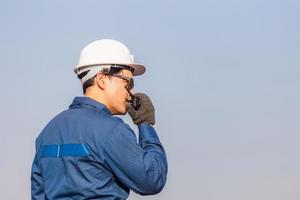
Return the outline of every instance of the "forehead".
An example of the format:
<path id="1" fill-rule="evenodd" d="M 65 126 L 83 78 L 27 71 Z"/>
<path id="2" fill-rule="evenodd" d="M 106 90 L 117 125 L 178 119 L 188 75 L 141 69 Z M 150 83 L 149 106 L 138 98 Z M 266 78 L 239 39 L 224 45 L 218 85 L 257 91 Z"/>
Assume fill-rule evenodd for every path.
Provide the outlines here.
<path id="1" fill-rule="evenodd" d="M 133 73 L 129 70 L 125 69 L 123 69 L 119 72 L 123 75 L 131 78 L 133 77 Z"/>

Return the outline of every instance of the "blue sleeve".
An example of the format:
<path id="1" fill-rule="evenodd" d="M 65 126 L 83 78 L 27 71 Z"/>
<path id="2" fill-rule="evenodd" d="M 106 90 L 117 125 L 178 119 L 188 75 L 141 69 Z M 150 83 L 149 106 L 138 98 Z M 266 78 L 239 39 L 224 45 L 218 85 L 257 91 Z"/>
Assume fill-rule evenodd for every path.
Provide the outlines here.
<path id="1" fill-rule="evenodd" d="M 38 164 L 38 157 L 37 153 L 36 154 L 33 161 L 31 172 L 31 194 L 32 200 L 44 200 L 45 198 L 42 181 L 42 178 Z M 37 151 L 37 147 L 36 150 Z"/>
<path id="2" fill-rule="evenodd" d="M 142 195 L 150 195 L 158 193 L 162 190 L 166 182 L 167 174 L 167 160 L 165 152 L 153 127 L 147 124 L 143 124 L 139 125 L 139 142 L 138 144 L 134 133 L 130 127 L 124 123 L 120 123 L 114 130 L 110 137 L 105 144 L 104 151 L 105 160 L 106 160 L 115 175 L 125 186 Z"/>

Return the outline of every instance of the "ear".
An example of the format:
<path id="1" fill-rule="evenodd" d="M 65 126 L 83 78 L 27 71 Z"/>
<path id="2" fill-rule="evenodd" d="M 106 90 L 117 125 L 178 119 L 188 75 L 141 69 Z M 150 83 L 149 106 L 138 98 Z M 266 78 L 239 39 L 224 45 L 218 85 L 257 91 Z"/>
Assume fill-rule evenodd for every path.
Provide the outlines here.
<path id="1" fill-rule="evenodd" d="M 105 76 L 102 74 L 100 73 L 96 75 L 95 79 L 95 83 L 103 90 L 104 90 L 106 86 L 105 79 L 104 81 Z"/>

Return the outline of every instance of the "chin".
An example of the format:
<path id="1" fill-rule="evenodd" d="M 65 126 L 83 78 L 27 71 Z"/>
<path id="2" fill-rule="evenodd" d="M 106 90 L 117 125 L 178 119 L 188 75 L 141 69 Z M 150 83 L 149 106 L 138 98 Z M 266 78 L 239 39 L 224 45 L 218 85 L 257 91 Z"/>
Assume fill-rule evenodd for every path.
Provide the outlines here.
<path id="1" fill-rule="evenodd" d="M 118 115 L 126 115 L 127 112 L 123 112 Z"/>
<path id="2" fill-rule="evenodd" d="M 120 115 L 125 115 L 127 112 L 127 110 L 125 106 L 124 108 L 120 113 Z"/>
<path id="3" fill-rule="evenodd" d="M 125 115 L 127 112 L 126 106 L 122 106 L 124 107 L 120 107 L 118 110 L 117 108 L 113 114 L 114 115 Z"/>

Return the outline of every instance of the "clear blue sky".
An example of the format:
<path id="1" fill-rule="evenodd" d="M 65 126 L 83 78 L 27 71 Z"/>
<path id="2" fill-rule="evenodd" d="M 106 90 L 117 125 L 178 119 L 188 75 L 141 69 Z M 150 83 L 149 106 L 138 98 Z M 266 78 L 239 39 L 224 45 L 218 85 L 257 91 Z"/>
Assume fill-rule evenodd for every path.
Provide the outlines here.
<path id="1" fill-rule="evenodd" d="M 187 199 L 224 200 L 300 200 L 300 105 L 300 25 L 300 0 L 254 0 L 244 1 L 234 0 L 164 1 L 112 0 L 108 1 L 92 0 L 83 1 L 75 0 L 18 1 L 0 1 L 1 108 L 0 173 L 0 199 L 24 200 L 30 198 L 30 171 L 32 159 L 34 155 L 34 140 L 48 121 L 58 113 L 67 108 L 74 96 L 81 95 L 81 87 L 72 70 L 77 63 L 81 49 L 90 42 L 98 39 L 107 38 L 119 40 L 126 44 L 135 56 L 137 62 L 145 64 L 147 68 L 147 74 L 136 78 L 136 90 L 149 94 L 156 107 L 157 121 L 156 128 L 167 151 L 169 163 L 169 173 L 167 185 L 160 195 L 149 197 L 140 197 L 132 192 L 129 199 L 134 200 L 150 199 L 175 200 Z M 135 129 L 129 117 L 124 119 Z"/>

